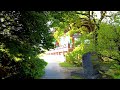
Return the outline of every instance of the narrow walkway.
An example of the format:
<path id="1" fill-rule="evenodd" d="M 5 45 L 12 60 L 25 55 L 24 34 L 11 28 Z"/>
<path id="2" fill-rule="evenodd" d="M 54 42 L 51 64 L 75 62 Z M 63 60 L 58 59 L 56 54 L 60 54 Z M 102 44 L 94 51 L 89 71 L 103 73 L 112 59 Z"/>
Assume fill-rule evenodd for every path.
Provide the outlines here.
<path id="1" fill-rule="evenodd" d="M 70 73 L 65 71 L 65 69 L 59 66 L 59 63 L 64 61 L 65 59 L 63 55 L 47 55 L 43 57 L 42 57 L 47 63 L 48 61 L 48 64 L 45 69 L 45 75 L 40 79 L 69 79 L 70 77 Z"/>

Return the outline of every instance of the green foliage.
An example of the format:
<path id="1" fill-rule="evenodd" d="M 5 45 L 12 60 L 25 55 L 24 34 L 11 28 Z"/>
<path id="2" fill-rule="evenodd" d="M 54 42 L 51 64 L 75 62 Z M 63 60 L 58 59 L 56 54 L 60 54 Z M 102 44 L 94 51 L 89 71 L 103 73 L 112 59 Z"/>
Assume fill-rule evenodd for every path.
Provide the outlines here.
<path id="1" fill-rule="evenodd" d="M 21 62 L 21 75 L 25 75 L 26 79 L 28 77 L 34 77 L 34 79 L 39 79 L 44 73 L 44 69 L 47 64 L 47 63 L 43 61 L 45 60 L 40 59 L 37 57 L 33 57 L 28 60 Z"/>
<path id="2" fill-rule="evenodd" d="M 118 50 L 119 41 L 119 37 L 116 31 L 118 30 L 116 29 L 115 31 L 115 29 L 112 25 L 104 24 L 105 23 L 101 24 L 101 26 L 99 27 L 101 27 L 99 31 L 98 32 L 98 48 L 97 48 L 99 52 L 100 53 L 105 56 L 112 57 L 119 60 L 120 56 L 119 49 Z"/>
<path id="3" fill-rule="evenodd" d="M 40 12 L 32 11 L 1 11 L 0 14 L 0 18 L 1 16 L 2 20 L 0 20 L 0 65 L 1 65 L 0 69 L 2 73 L 6 72 L 6 74 L 2 75 L 0 75 L 0 78 L 14 76 L 14 73 L 16 73 L 18 77 L 17 79 L 20 78 L 24 79 L 25 78 L 39 78 L 43 75 L 46 62 L 37 57 L 37 56 L 45 51 L 45 49 L 50 50 L 48 49 L 53 48 L 53 43 L 52 45 L 53 38 L 51 34 L 53 34 L 49 31 L 49 27 L 47 25 L 48 20 L 49 20 L 47 15 L 44 11 Z"/>
<path id="4" fill-rule="evenodd" d="M 108 76 L 109 74 L 115 79 L 120 79 L 120 65 L 116 64 L 114 64 L 107 73 L 109 73 Z"/>
<path id="5" fill-rule="evenodd" d="M 66 54 L 66 62 L 73 64 L 76 66 L 81 66 L 82 65 L 82 61 L 80 60 L 82 60 L 82 56 L 80 50 L 82 51 L 83 47 L 82 49 L 82 45 L 81 47 L 76 47 L 73 51 Z"/>
<path id="6" fill-rule="evenodd" d="M 109 61 L 109 63 L 102 65 L 102 69 L 104 70 L 103 77 L 105 77 L 109 79 L 120 79 L 120 65 L 119 65 L 116 63 L 112 63 L 112 65 Z"/>

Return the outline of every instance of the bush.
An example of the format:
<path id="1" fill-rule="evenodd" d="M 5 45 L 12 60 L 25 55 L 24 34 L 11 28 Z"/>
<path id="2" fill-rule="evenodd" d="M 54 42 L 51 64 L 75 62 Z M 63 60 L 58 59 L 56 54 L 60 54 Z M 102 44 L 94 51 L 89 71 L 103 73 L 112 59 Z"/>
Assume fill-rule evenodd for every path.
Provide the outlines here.
<path id="1" fill-rule="evenodd" d="M 28 60 L 21 62 L 21 75 L 20 76 L 24 75 L 26 77 L 33 77 L 35 79 L 40 79 L 40 78 L 44 73 L 44 69 L 47 64 L 44 60 L 40 59 L 38 57 L 36 58 L 32 58 L 29 60 Z"/>
<path id="2" fill-rule="evenodd" d="M 120 79 L 120 65 L 116 64 L 113 64 L 109 69 L 107 72 L 105 72 L 106 75 L 112 77 L 112 79 Z"/>
<path id="3" fill-rule="evenodd" d="M 66 54 L 66 62 L 71 63 L 69 64 L 74 64 L 76 66 L 81 66 L 82 64 L 82 56 L 80 52 L 80 47 L 76 47 L 73 51 Z"/>

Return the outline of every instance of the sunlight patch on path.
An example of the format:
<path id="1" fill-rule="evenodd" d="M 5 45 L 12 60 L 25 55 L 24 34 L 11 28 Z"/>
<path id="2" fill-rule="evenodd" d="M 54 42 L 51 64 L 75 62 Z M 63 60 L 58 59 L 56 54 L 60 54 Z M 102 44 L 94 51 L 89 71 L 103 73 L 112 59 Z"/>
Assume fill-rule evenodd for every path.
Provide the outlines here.
<path id="1" fill-rule="evenodd" d="M 45 75 L 40 79 L 66 79 L 70 77 L 70 73 L 66 73 L 64 69 L 61 67 L 60 67 L 59 63 L 62 62 L 66 61 L 65 60 L 64 56 L 62 55 L 46 55 L 41 58 L 43 59 L 48 63 L 46 67 L 45 68 Z"/>
<path id="2" fill-rule="evenodd" d="M 50 63 L 59 62 L 57 63 L 61 62 L 64 62 L 65 61 L 65 57 L 62 55 L 44 55 L 44 56 L 40 58 L 44 59 L 46 62 Z"/>

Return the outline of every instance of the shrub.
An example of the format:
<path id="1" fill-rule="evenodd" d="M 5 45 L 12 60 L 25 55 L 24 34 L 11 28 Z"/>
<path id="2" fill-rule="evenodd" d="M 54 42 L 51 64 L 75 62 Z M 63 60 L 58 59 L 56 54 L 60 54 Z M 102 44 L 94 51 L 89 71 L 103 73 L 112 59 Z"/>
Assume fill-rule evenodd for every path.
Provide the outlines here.
<path id="1" fill-rule="evenodd" d="M 82 58 L 80 51 L 80 47 L 76 47 L 73 51 L 66 54 L 66 62 L 73 64 L 76 66 L 81 66 L 82 64 L 82 60 L 81 62 Z"/>
<path id="2" fill-rule="evenodd" d="M 24 75 L 26 77 L 31 77 L 35 79 L 40 79 L 40 78 L 44 73 L 44 69 L 47 64 L 44 60 L 40 59 L 37 57 L 36 58 L 32 58 L 29 60 L 28 60 L 21 62 L 21 72 L 20 76 Z"/>
<path id="3" fill-rule="evenodd" d="M 116 64 L 113 64 L 109 69 L 107 72 L 104 73 L 108 76 L 110 76 L 114 79 L 120 79 L 120 65 Z"/>

